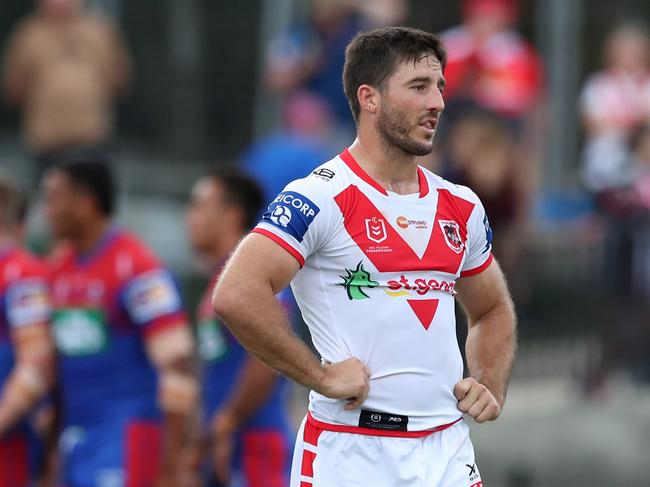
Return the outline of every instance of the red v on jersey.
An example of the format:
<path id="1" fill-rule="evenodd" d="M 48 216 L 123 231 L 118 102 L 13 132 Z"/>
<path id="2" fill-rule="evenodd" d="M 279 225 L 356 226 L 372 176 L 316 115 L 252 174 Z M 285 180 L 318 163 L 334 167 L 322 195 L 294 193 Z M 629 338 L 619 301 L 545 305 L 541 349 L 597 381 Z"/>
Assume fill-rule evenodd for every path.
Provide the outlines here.
<path id="1" fill-rule="evenodd" d="M 456 274 L 461 266 L 467 234 L 467 223 L 475 204 L 453 195 L 447 189 L 438 189 L 438 201 L 430 239 L 421 259 L 390 224 L 387 218 L 356 185 L 351 185 L 334 198 L 343 215 L 345 228 L 351 237 L 366 256 L 380 272 L 430 271 L 434 270 L 451 274 Z"/>
<path id="2" fill-rule="evenodd" d="M 416 300 L 411 299 L 406 300 L 414 312 L 425 329 L 426 331 L 431 324 L 436 313 L 439 301 L 438 299 L 432 299 Z"/>

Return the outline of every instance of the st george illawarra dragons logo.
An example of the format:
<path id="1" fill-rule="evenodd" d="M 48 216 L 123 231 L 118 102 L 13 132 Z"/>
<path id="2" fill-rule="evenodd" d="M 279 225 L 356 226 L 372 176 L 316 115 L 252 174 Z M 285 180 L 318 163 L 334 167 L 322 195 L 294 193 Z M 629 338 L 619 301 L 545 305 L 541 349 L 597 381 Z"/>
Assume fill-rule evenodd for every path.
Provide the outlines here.
<path id="1" fill-rule="evenodd" d="M 464 243 L 461 239 L 460 232 L 460 228 L 458 223 L 454 221 L 444 220 L 440 220 L 439 223 L 443 233 L 445 240 L 447 244 L 455 253 L 459 254 L 463 251 L 464 247 Z"/>

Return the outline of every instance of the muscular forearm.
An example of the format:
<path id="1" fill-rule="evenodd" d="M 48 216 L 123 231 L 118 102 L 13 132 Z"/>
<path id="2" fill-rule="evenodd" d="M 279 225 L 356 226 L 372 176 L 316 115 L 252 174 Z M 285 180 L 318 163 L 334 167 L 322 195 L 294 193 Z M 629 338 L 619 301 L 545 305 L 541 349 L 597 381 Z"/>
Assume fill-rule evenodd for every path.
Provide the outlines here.
<path id="1" fill-rule="evenodd" d="M 223 279 L 215 291 L 213 302 L 215 310 L 232 332 L 247 350 L 269 366 L 297 382 L 311 389 L 318 390 L 322 383 L 324 372 L 317 358 L 300 339 L 293 334 L 284 311 L 278 302 L 271 287 L 260 283 L 254 285 L 238 286 L 236 290 L 225 287 Z"/>
<path id="2" fill-rule="evenodd" d="M 466 346 L 466 353 L 470 376 L 487 387 L 497 400 L 501 408 L 505 400 L 508 383 L 513 364 L 516 347 L 516 328 L 515 317 L 511 303 L 508 302 L 496 307 L 472 323 L 470 323 Z"/>

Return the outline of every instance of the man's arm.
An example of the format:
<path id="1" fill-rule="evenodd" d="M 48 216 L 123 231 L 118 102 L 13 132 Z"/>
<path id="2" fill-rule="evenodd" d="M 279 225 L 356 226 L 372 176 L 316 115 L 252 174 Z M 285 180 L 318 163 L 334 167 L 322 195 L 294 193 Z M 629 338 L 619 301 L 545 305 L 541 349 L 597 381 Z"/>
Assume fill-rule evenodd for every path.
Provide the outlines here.
<path id="1" fill-rule="evenodd" d="M 458 300 L 466 312 L 469 328 L 466 346 L 466 353 L 470 376 L 457 384 L 454 392 L 459 402 L 459 409 L 473 417 L 479 423 L 496 419 L 499 415 L 505 401 L 507 389 L 516 349 L 516 319 L 513 306 L 502 271 L 495 260 L 485 270 L 476 275 L 459 279 L 456 287 Z"/>
<path id="2" fill-rule="evenodd" d="M 163 413 L 163 449 L 161 467 L 161 478 L 165 481 L 160 485 L 174 485 L 180 476 L 187 474 L 188 465 L 183 464 L 192 448 L 192 420 L 198 416 L 198 407 L 199 387 L 196 375 L 197 367 L 193 357 L 194 345 L 188 326 L 177 325 L 157 332 L 146 338 L 146 347 L 148 354 L 158 373 L 158 401 Z"/>
<path id="3" fill-rule="evenodd" d="M 40 323 L 13 330 L 11 334 L 16 353 L 16 359 L 15 364 L 0 394 L 0 438 L 15 425 L 27 416 L 42 398 L 47 394 L 54 380 L 54 351 L 50 339 L 47 323 Z"/>
<path id="4" fill-rule="evenodd" d="M 243 240 L 228 263 L 215 289 L 213 297 L 213 307 L 232 332 L 247 350 L 271 367 L 297 382 L 330 398 L 347 399 L 346 409 L 355 409 L 367 398 L 370 371 L 356 358 L 350 358 L 339 363 L 323 366 L 318 359 L 300 339 L 295 336 L 291 330 L 286 316 L 275 295 L 287 285 L 299 270 L 299 263 L 277 244 L 265 236 L 252 233 Z"/>
<path id="5" fill-rule="evenodd" d="M 234 435 L 250 417 L 264 405 L 273 392 L 279 376 L 275 371 L 255 357 L 248 355 L 242 370 L 238 375 L 235 388 L 223 406 L 216 412 L 211 420 L 211 428 L 213 447 L 214 462 L 217 478 L 226 485 L 230 480 L 230 467 L 234 445 Z"/>

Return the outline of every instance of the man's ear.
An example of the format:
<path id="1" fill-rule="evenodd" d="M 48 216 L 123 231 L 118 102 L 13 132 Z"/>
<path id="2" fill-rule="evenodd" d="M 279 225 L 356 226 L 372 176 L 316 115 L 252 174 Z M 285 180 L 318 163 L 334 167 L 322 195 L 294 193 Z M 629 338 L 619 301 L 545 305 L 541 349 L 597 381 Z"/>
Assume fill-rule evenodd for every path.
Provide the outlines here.
<path id="1" fill-rule="evenodd" d="M 357 95 L 360 106 L 361 112 L 365 111 L 371 114 L 375 114 L 379 106 L 380 100 L 380 96 L 379 91 L 375 88 L 366 84 L 362 84 L 364 85 L 360 85 L 357 91 Z"/>

